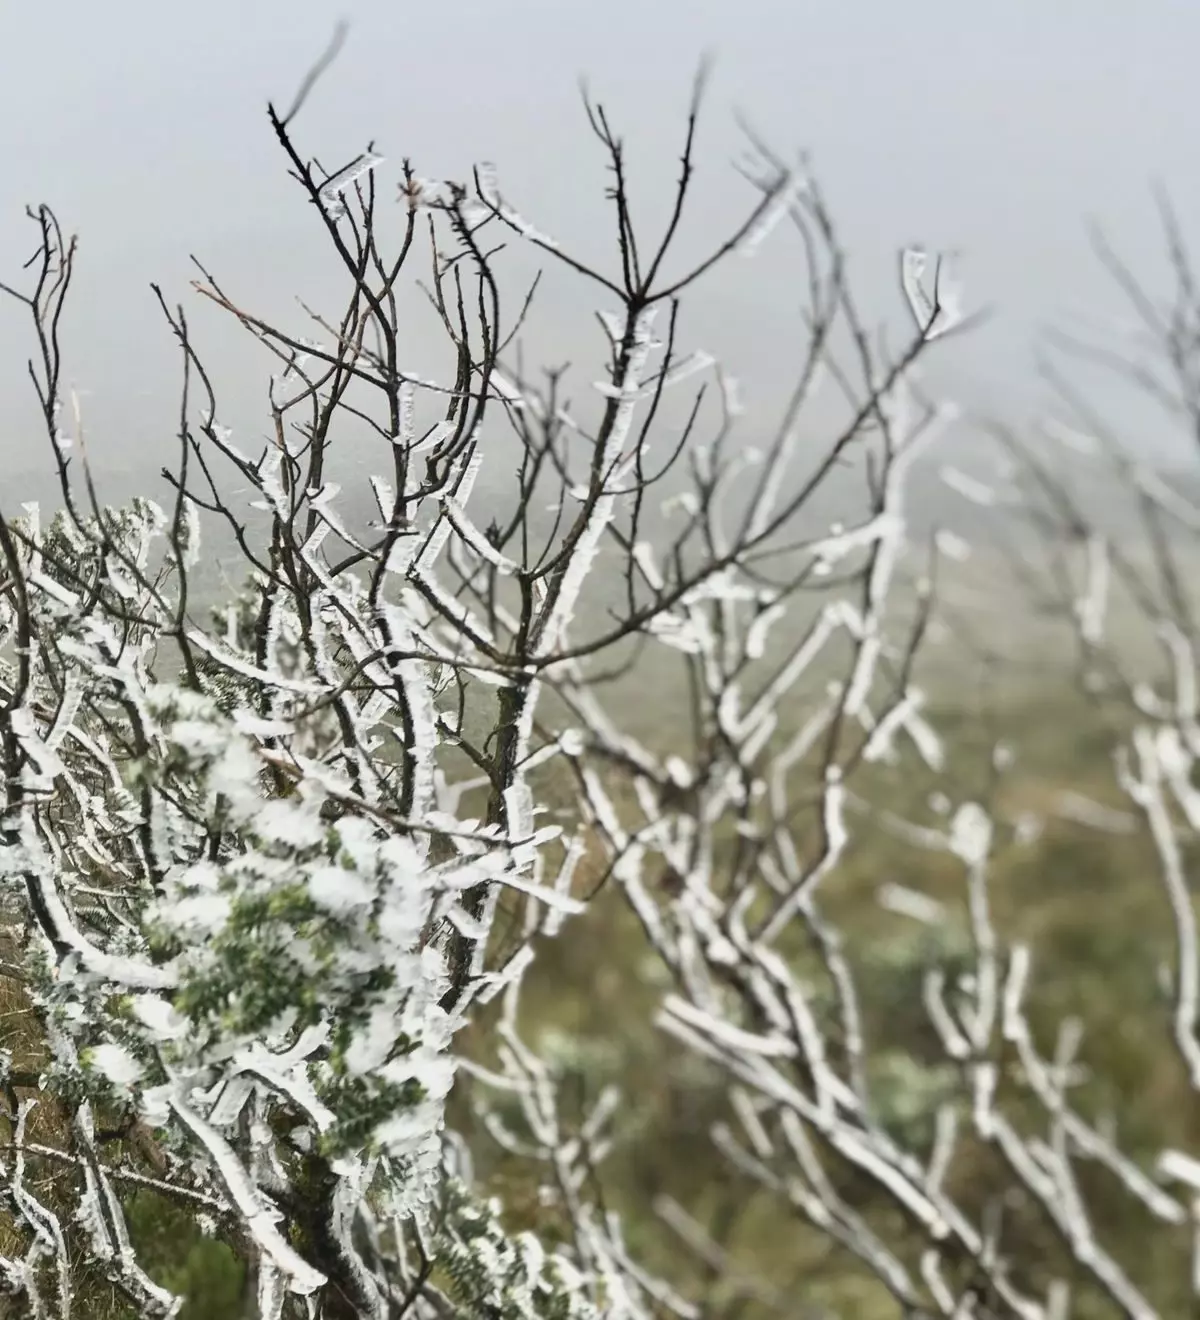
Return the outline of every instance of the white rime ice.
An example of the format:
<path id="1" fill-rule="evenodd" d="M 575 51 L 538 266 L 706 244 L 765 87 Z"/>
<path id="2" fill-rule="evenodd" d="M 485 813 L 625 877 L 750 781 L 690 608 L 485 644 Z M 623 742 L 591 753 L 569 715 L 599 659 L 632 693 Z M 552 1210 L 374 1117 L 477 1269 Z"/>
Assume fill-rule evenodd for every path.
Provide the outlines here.
<path id="1" fill-rule="evenodd" d="M 1023 1011 L 1034 976 L 1029 948 L 1005 946 L 992 920 L 989 868 L 1003 823 L 950 777 L 928 821 L 901 819 L 863 799 L 854 777 L 862 765 L 945 767 L 948 757 L 910 663 L 923 632 L 892 600 L 911 557 L 904 481 L 948 414 L 916 389 L 916 358 L 964 320 L 958 285 L 917 248 L 903 254 L 899 282 L 916 330 L 890 361 L 857 319 L 822 203 L 808 180 L 763 166 L 760 203 L 717 254 L 763 252 L 777 229 L 798 226 L 809 258 L 806 354 L 774 421 L 743 405 L 733 376 L 684 340 L 685 279 L 670 283 L 622 210 L 618 273 L 578 262 L 507 203 L 487 165 L 468 188 L 406 176 L 397 208 L 374 204 L 382 158 L 370 151 L 328 179 L 314 166 L 294 170 L 351 284 L 348 308 L 303 340 L 236 310 L 236 321 L 282 362 L 270 396 L 276 425 L 258 459 L 233 446 L 211 397 L 185 427 L 189 474 L 171 514 L 147 500 L 96 511 L 79 497 L 49 521 L 36 506 L 0 528 L 0 753 L 5 761 L 0 866 L 4 974 L 16 967 L 42 1051 L 35 1066 L 2 1056 L 8 1139 L 0 1158 L 0 1279 L 33 1317 L 84 1315 L 83 1282 L 97 1280 L 140 1316 L 171 1317 L 183 1304 L 141 1267 L 123 1209 L 132 1189 L 161 1197 L 234 1246 L 249 1268 L 255 1320 L 322 1320 L 332 1309 L 369 1320 L 700 1320 L 720 1297 L 792 1315 L 801 1301 L 745 1283 L 721 1243 L 669 1196 L 653 1208 L 716 1282 L 695 1299 L 644 1269 L 598 1190 L 605 1157 L 641 1117 L 613 1085 L 558 1087 L 591 1043 L 561 1034 L 536 1051 L 522 1034 L 521 982 L 549 938 L 572 939 L 601 886 L 635 918 L 656 1025 L 728 1102 L 707 1135 L 739 1186 L 829 1236 L 910 1315 L 977 1315 L 973 1278 L 986 1279 L 997 1314 L 1048 1320 L 1061 1281 L 1012 1278 L 990 1225 L 957 1200 L 954 1156 L 967 1130 L 1050 1218 L 1073 1265 L 1127 1316 L 1154 1312 L 1087 1219 L 1071 1163 L 1086 1156 L 1163 1223 L 1188 1223 L 1190 1210 L 1137 1167 L 1072 1101 L 1073 1036 L 1046 1060 Z M 885 1121 L 856 969 L 826 904 L 865 814 L 899 843 L 939 853 L 962 887 L 957 906 L 879 876 L 877 912 L 962 956 L 930 967 L 912 993 L 958 1089 L 935 1111 L 929 1143 L 906 1145 Z M 1181 822 L 1200 827 L 1200 721 L 1190 632 L 1161 623 L 1172 692 L 1136 688 L 1138 724 L 1118 768 L 1132 814 L 1076 800 L 1061 812 L 1112 833 L 1147 825 L 1179 939 L 1166 986 L 1179 1058 L 1200 1087 L 1200 936 L 1183 858 Z M 525 369 L 492 266 L 514 240 L 604 289 L 600 358 L 572 383 Z M 444 381 L 401 369 L 412 342 L 380 243 L 415 220 L 449 357 Z M 451 1128 L 449 1097 L 462 1084 L 475 1135 L 530 1171 L 554 1237 L 509 1230 L 504 1207 L 480 1194 L 473 1143 Z M 1071 615 L 1089 646 L 1104 642 L 1119 565 L 1116 545 L 1091 539 Z M 197 598 L 213 501 L 243 542 L 245 579 L 208 615 Z M 619 689 L 608 678 L 644 658 L 668 667 L 661 693 L 688 708 L 683 738 L 640 737 L 625 692 L 657 714 L 638 671 Z M 344 429 L 377 443 L 369 516 L 358 525 L 341 502 L 333 436 Z M 870 491 L 861 513 L 824 530 L 810 518 L 827 474 L 866 451 Z M 812 401 L 831 384 L 850 399 L 850 428 L 819 453 Z M 1200 1176 L 1190 1154 L 1167 1150 L 1158 1173 L 1193 1198 Z M 43 299 L 59 296 L 57 232 L 43 216 Z M 976 505 L 999 506 L 996 492 L 947 464 L 943 479 Z M 1005 1113 L 1015 1085 L 1048 1117 L 1047 1135 Z M 53 447 L 65 450 L 52 375 L 44 410 Z M 206 488 L 221 463 L 236 470 L 236 503 Z M 887 1212 L 869 1219 L 849 1199 L 867 1186 Z M 621 145 L 612 140 L 614 202 L 624 208 Z M 829 345 L 854 343 L 862 385 Z M 928 605 L 932 567 L 919 565 L 914 596 Z"/>

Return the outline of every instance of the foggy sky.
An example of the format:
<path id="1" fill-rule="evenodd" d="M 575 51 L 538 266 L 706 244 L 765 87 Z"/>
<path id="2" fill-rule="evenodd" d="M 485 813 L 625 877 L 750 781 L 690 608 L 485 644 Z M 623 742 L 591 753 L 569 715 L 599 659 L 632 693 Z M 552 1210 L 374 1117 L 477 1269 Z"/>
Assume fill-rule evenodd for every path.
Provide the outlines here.
<path id="1" fill-rule="evenodd" d="M 730 165 L 742 144 L 733 116 L 740 109 L 781 154 L 807 150 L 849 250 L 862 308 L 873 322 L 904 315 L 895 286 L 895 252 L 906 241 L 959 250 L 970 303 L 992 307 L 991 320 L 968 339 L 947 346 L 935 379 L 969 405 L 1022 420 L 1046 397 L 1031 368 L 1039 327 L 1121 310 L 1089 250 L 1083 221 L 1097 218 L 1127 259 L 1154 282 L 1164 268 L 1150 184 L 1165 182 L 1190 231 L 1200 233 L 1200 173 L 1196 169 L 1195 53 L 1200 49 L 1200 6 L 1193 0 L 907 0 L 456 0 L 455 5 L 387 0 L 212 0 L 184 5 L 154 0 L 64 1 L 56 5 L 7 4 L 0 22 L 0 279 L 16 281 L 33 244 L 24 204 L 47 200 L 81 237 L 79 276 L 65 330 L 69 379 L 78 389 L 97 462 L 154 469 L 169 459 L 179 361 L 147 286 L 157 280 L 172 301 L 182 299 L 214 351 L 228 416 L 251 435 L 265 426 L 266 363 L 201 308 L 188 288 L 194 251 L 245 305 L 300 319 L 292 294 L 335 309 L 336 268 L 265 121 L 267 98 L 285 102 L 342 15 L 352 23 L 348 44 L 295 125 L 302 152 L 344 162 L 374 138 L 394 178 L 406 154 L 426 176 L 467 178 L 472 161 L 495 160 L 504 192 L 543 230 L 588 255 L 610 254 L 604 163 L 580 112 L 577 82 L 584 75 L 630 141 L 639 209 L 653 228 L 670 193 L 691 77 L 703 51 L 716 57 L 699 156 L 702 171 L 688 245 L 716 238 L 750 196 Z M 719 352 L 767 414 L 797 362 L 800 263 L 794 242 L 728 267 L 695 298 L 688 341 Z M 22 364 L 31 343 L 19 307 L 0 305 L 0 457 L 10 473 L 44 460 Z M 575 358 L 596 351 L 593 292 L 555 271 L 530 334 Z M 1149 448 L 1165 444 L 1157 419 L 1097 377 L 1098 398 Z"/>

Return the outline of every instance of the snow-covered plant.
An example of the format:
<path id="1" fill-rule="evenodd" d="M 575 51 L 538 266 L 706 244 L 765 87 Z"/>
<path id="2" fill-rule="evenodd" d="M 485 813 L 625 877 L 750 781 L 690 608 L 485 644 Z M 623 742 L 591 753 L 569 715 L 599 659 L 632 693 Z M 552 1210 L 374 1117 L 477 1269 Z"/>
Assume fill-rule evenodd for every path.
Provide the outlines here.
<path id="1" fill-rule="evenodd" d="M 707 658 L 710 683 L 722 682 L 711 622 L 750 608 L 760 642 L 787 592 L 743 583 L 753 558 L 779 552 L 812 490 L 786 491 L 801 418 L 834 312 L 849 304 L 825 211 L 808 179 L 763 155 L 748 218 L 712 256 L 680 274 L 664 273 L 692 172 L 694 104 L 673 223 L 657 248 L 639 245 L 630 222 L 620 148 L 598 106 L 591 120 L 618 173 L 619 273 L 590 270 L 518 216 L 486 167 L 469 187 L 420 179 L 404 164 L 399 211 L 382 209 L 383 160 L 371 151 L 332 175 L 299 155 L 288 115 L 270 111 L 271 126 L 347 278 L 346 308 L 299 334 L 251 315 L 207 275 L 196 287 L 278 360 L 269 395 L 272 440 L 253 458 L 219 419 L 218 394 L 183 312 L 162 307 L 182 351 L 185 389 L 169 500 L 102 508 L 65 422 L 60 325 L 76 253 L 48 208 L 30 213 L 41 240 L 32 292 L 6 289 L 29 310 L 36 340 L 34 378 L 65 506 L 49 519 L 36 504 L 0 521 L 4 801 L 0 847 L 4 968 L 23 996 L 24 1057 L 6 1057 L 0 1273 L 30 1315 L 135 1314 L 174 1315 L 183 1302 L 144 1269 L 125 1216 L 135 1190 L 184 1207 L 247 1267 L 246 1312 L 267 1317 L 695 1315 L 695 1308 L 631 1259 L 617 1219 L 589 1198 L 611 1094 L 577 1134 L 557 1114 L 553 1077 L 516 1035 L 516 991 L 537 937 L 558 935 L 580 904 L 574 878 L 597 825 L 578 810 L 563 825 L 540 822 L 539 784 L 579 771 L 580 796 L 613 832 L 591 767 L 607 758 L 641 767 L 661 789 L 722 778 L 716 761 L 662 769 L 616 732 L 589 692 L 589 673 L 643 635 Z M 753 249 L 788 216 L 815 227 L 832 260 L 816 293 L 813 358 L 775 444 L 758 460 L 691 443 L 699 403 L 676 422 L 659 421 L 665 393 L 713 363 L 681 351 L 680 299 L 718 258 Z M 499 993 L 505 1005 L 501 1068 L 476 1074 L 517 1097 L 569 1232 L 556 1246 L 508 1233 L 446 1121 L 462 1032 Z M 589 410 L 568 403 L 556 372 L 540 387 L 509 357 L 528 305 L 502 299 L 495 236 L 507 231 L 604 290 L 608 361 Z M 904 279 L 919 326 L 903 362 L 871 385 L 821 470 L 906 403 L 906 371 L 953 314 L 907 260 Z M 402 276 L 426 225 L 434 237 L 426 288 L 448 344 L 449 374 L 440 383 L 406 372 Z M 869 524 L 804 548 L 818 573 L 862 545 L 880 559 L 871 601 L 881 600 L 898 546 L 894 477 L 885 477 L 886 504 Z M 335 441 L 352 424 L 373 433 L 387 473 L 369 478 L 375 513 L 357 521 L 336 507 Z M 205 622 L 197 583 L 210 574 L 201 525 L 222 527 L 241 552 L 242 583 Z M 652 490 L 692 455 L 685 527 L 666 551 L 651 549 Z M 796 665 L 754 707 L 721 702 L 721 738 L 760 741 Z M 710 499 L 741 472 L 741 526 L 719 531 Z M 723 779 L 712 807 L 730 819 L 756 800 L 760 786 Z M 719 372 L 721 437 L 733 414 L 733 383 Z M 670 935 L 660 945 L 680 970 L 699 965 Z M 601 610 L 617 553 L 620 603 Z M 495 921 L 499 910 L 518 912 L 515 939 Z M 234 468 L 239 488 L 225 489 L 220 464 Z M 627 864 L 623 881 L 650 919 Z M 669 817 L 650 822 L 665 847 Z"/>
<path id="2" fill-rule="evenodd" d="M 1041 969 L 1031 945 L 1005 936 L 995 916 L 997 856 L 1033 837 L 1028 819 L 1006 822 L 999 804 L 1014 752 L 1005 742 L 988 747 L 988 791 L 968 790 L 925 713 L 930 703 L 914 662 L 934 604 L 931 576 L 905 590 L 906 472 L 944 413 L 920 401 L 911 347 L 884 358 L 858 333 L 860 380 L 837 374 L 855 409 L 854 443 L 867 451 L 867 510 L 859 525 L 791 540 L 786 565 L 738 539 L 792 510 L 782 490 L 791 426 L 759 457 L 749 510 L 733 508 L 743 456 L 727 436 L 700 465 L 702 494 L 688 510 L 723 569 L 701 585 L 681 588 L 647 631 L 680 668 L 672 685 L 689 693 L 688 761 L 608 717 L 584 668 L 564 663 L 563 698 L 589 737 L 567 751 L 608 868 L 671 982 L 657 1017 L 659 1028 L 726 1079 L 729 1112 L 711 1131 L 742 1204 L 753 1191 L 832 1239 L 902 1316 L 1166 1315 L 1156 1297 L 1194 1295 L 1200 1166 L 1186 1148 L 1133 1151 L 1119 1111 L 1098 1109 L 1084 1058 L 1087 1024 L 1081 1016 L 1054 1021 L 1049 1042 L 1031 1004 Z M 1064 794 L 1060 814 L 1109 835 L 1146 834 L 1174 934 L 1159 974 L 1171 1011 L 1144 1029 L 1174 1041 L 1188 1097 L 1200 1084 L 1200 952 L 1192 873 L 1199 824 L 1195 500 L 1106 434 L 1101 419 L 1079 414 L 1071 434 L 1088 425 L 1143 516 L 1147 551 L 1103 522 L 1040 452 L 1007 438 L 1037 499 L 1014 536 L 1022 579 L 1069 622 L 1094 736 L 1108 743 L 1129 811 Z M 856 951 L 874 964 L 865 977 L 832 913 L 859 826 L 868 821 L 892 841 L 894 857 L 912 849 L 958 877 L 959 901 L 951 905 L 893 883 L 877 885 L 883 907 L 928 929 L 914 988 L 868 1017 L 862 986 L 886 964 L 887 945 Z M 1133 363 L 1128 373 L 1198 434 L 1196 285 L 1172 230 L 1179 294 L 1164 308 L 1135 291 L 1134 302 L 1170 375 Z M 693 1253 L 715 1308 L 742 1267 L 736 1255 L 667 1197 L 662 1221 Z M 944 788 L 911 816 L 874 802 L 856 783 L 875 767 L 900 767 L 919 780 L 922 765 Z M 888 1021 L 919 1013 L 931 1048 L 926 1062 L 894 1053 Z M 791 602 L 817 582 L 823 597 L 784 649 L 766 651 L 765 633 L 787 627 Z M 638 567 L 663 592 L 683 555 L 643 550 Z M 1154 684 L 1143 679 L 1147 648 L 1136 646 L 1148 620 L 1168 660 Z M 922 343 L 936 323 L 911 287 L 923 263 L 906 260 L 903 275 Z M 787 1315 L 792 1295 L 738 1284 L 737 1296 Z M 1126 1240 L 1111 1230 L 1116 1197 L 1146 1235 Z M 790 213 L 809 238 L 821 222 L 802 204 Z M 991 600 L 1028 610 L 1031 601 L 997 586 Z M 835 284 L 838 311 L 857 324 L 849 297 Z"/>
<path id="3" fill-rule="evenodd" d="M 1075 1160 L 1091 1160 L 1165 1225 L 1190 1215 L 1074 1103 L 1076 1027 L 1046 1057 L 1025 1014 L 1031 952 L 1004 944 L 992 918 L 989 866 L 1000 828 L 989 803 L 946 796 L 932 824 L 877 809 L 856 779 L 877 766 L 947 767 L 915 663 L 932 614 L 938 551 L 911 544 L 906 488 L 914 467 L 953 413 L 922 393 L 923 356 L 964 317 L 956 282 L 915 248 L 902 254 L 898 280 L 912 322 L 894 352 L 861 319 L 826 207 L 813 180 L 758 146 L 745 174 L 757 195 L 738 229 L 695 265 L 670 268 L 694 173 L 695 101 L 667 233 L 655 244 L 633 227 L 623 147 L 600 106 L 587 107 L 613 177 L 617 244 L 612 270 L 586 265 L 520 215 L 487 165 L 467 185 L 401 172 L 397 202 L 381 191 L 387 163 L 371 149 L 332 173 L 301 156 L 288 111 L 270 124 L 347 284 L 344 307 L 293 328 L 260 319 L 206 273 L 195 288 L 274 357 L 268 444 L 253 457 L 221 418 L 219 393 L 185 313 L 162 306 L 181 351 L 185 384 L 169 499 L 103 509 L 64 423 L 60 322 L 76 251 L 44 207 L 32 293 L 36 384 L 65 508 L 0 518 L 4 802 L 0 848 L 3 972 L 20 990 L 27 1039 L 4 1057 L 0 1274 L 30 1315 L 56 1315 L 176 1315 L 183 1301 L 149 1273 L 126 1216 L 135 1190 L 181 1206 L 246 1265 L 245 1313 L 260 1317 L 646 1318 L 707 1315 L 704 1289 L 663 1281 L 639 1262 L 601 1188 L 604 1159 L 622 1136 L 622 1098 L 606 1087 L 573 1119 L 559 1096 L 560 1061 L 539 1056 L 519 1030 L 521 980 L 546 939 L 570 939 L 585 898 L 607 882 L 638 920 L 662 987 L 656 1027 L 724 1083 L 726 1113 L 709 1134 L 726 1173 L 822 1231 L 909 1315 L 1064 1315 L 1079 1277 L 1131 1316 L 1154 1314 L 1138 1284 L 1096 1232 L 1076 1183 Z M 924 1068 L 871 1039 L 856 974 L 829 893 L 864 818 L 951 866 L 962 881 L 959 923 L 920 895 L 888 890 L 909 916 L 944 928 L 906 962 L 939 1054 Z M 705 352 L 685 348 L 684 298 L 716 263 L 792 233 L 802 240 L 803 354 L 781 416 L 749 435 L 736 381 Z M 1137 733 L 1123 781 L 1156 838 L 1180 932 L 1175 1034 L 1190 1067 L 1196 1062 L 1197 945 L 1166 791 L 1188 812 L 1196 703 L 1181 659 L 1172 726 Z M 600 291 L 603 363 L 578 404 L 561 369 L 532 376 L 517 341 L 536 300 L 506 295 L 502 237 Z M 994 1209 L 959 1185 L 956 1160 L 965 1147 L 987 1150 L 1005 1170 L 1006 1192 L 1054 1226 L 1073 1276 L 1011 1256 Z M 452 1115 L 463 1082 L 492 1147 L 532 1168 L 556 1232 L 513 1231 Z M 685 737 L 648 736 L 606 681 L 635 667 L 686 700 Z M 411 263 L 428 255 L 423 290 L 447 352 L 439 378 L 409 370 Z M 713 1279 L 734 1279 L 737 1267 L 686 1208 L 664 1196 L 656 1208 Z M 353 435 L 378 447 L 368 515 L 340 503 L 339 442 Z M 214 527 L 237 545 L 241 579 L 218 610 L 199 597 Z M 862 507 L 833 524 L 818 510 L 847 470 L 861 479 Z M 1083 632 L 1095 638 L 1108 560 L 1095 543 Z M 738 1279 L 736 1295 L 779 1311 L 795 1300 L 783 1290 Z M 1195 1181 L 1188 1155 L 1170 1152 L 1168 1172 Z"/>

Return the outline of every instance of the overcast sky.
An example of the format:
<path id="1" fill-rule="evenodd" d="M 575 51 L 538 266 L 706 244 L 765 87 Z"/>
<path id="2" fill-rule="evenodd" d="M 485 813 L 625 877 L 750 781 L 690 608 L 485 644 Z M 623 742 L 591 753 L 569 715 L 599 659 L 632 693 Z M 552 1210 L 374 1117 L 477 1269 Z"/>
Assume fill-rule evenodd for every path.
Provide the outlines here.
<path id="1" fill-rule="evenodd" d="M 605 169 L 579 110 L 577 80 L 584 75 L 629 138 L 644 215 L 653 222 L 671 181 L 690 80 L 702 51 L 717 59 L 701 147 L 701 189 L 688 243 L 714 236 L 746 192 L 730 165 L 740 145 L 733 112 L 741 109 L 781 153 L 806 149 L 840 224 L 865 312 L 873 321 L 896 317 L 895 251 L 909 240 L 960 250 L 970 301 L 993 308 L 989 324 L 948 351 L 942 374 L 968 405 L 1025 418 L 1043 397 L 1030 367 L 1039 326 L 1119 309 L 1088 249 L 1084 221 L 1096 217 L 1134 267 L 1159 276 L 1162 253 L 1150 187 L 1162 179 L 1191 232 L 1200 232 L 1200 172 L 1196 168 L 1200 7 L 1195 0 L 764 0 L 457 0 L 453 5 L 393 0 L 210 0 L 186 5 L 155 0 L 61 0 L 56 5 L 6 4 L 0 23 L 0 278 L 15 279 L 32 243 L 23 205 L 46 199 L 81 237 L 79 280 L 65 332 L 70 378 L 80 388 L 94 451 L 107 462 L 160 464 L 171 434 L 176 362 L 147 285 L 157 279 L 170 297 L 190 299 L 188 253 L 196 252 L 246 305 L 298 317 L 290 293 L 320 300 L 338 286 L 311 212 L 298 197 L 263 114 L 269 96 L 285 102 L 341 15 L 352 22 L 347 46 L 296 124 L 301 149 L 331 162 L 349 158 L 373 137 L 391 164 L 409 154 L 422 175 L 465 178 L 473 160 L 496 160 L 504 190 L 539 227 L 588 253 L 603 252 Z M 765 406 L 783 387 L 796 353 L 800 269 L 794 244 L 783 241 L 714 280 L 692 306 L 691 342 L 718 350 Z M 41 451 L 20 370 L 28 339 L 17 307 L 0 308 L 0 454 L 10 472 Z M 556 274 L 533 332 L 576 356 L 596 347 L 583 290 Z M 264 425 L 261 360 L 242 356 L 219 356 L 233 417 L 251 433 Z M 1127 414 L 1150 446 L 1161 439 L 1145 413 Z"/>

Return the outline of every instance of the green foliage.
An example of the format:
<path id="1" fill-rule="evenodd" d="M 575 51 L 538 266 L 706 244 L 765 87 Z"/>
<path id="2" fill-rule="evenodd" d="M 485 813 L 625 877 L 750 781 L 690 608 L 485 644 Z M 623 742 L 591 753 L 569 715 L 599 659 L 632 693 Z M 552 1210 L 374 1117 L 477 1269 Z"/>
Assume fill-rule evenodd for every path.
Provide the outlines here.
<path id="1" fill-rule="evenodd" d="M 246 1280 L 245 1268 L 231 1247 L 214 1235 L 206 1234 L 193 1216 L 174 1202 L 149 1191 L 139 1191 L 129 1198 L 125 1206 L 131 1237 L 147 1270 L 154 1280 L 187 1299 L 178 1320 L 233 1320 L 240 1312 Z"/>
<path id="2" fill-rule="evenodd" d="M 599 1320 L 602 1312 L 580 1292 L 572 1272 L 563 1260 L 548 1255 L 533 1233 L 507 1234 L 501 1224 L 499 1201 L 481 1203 L 471 1197 L 466 1188 L 453 1180 L 447 1187 L 443 1222 L 435 1253 L 438 1269 L 447 1279 L 447 1292 L 456 1306 L 455 1320 Z"/>

